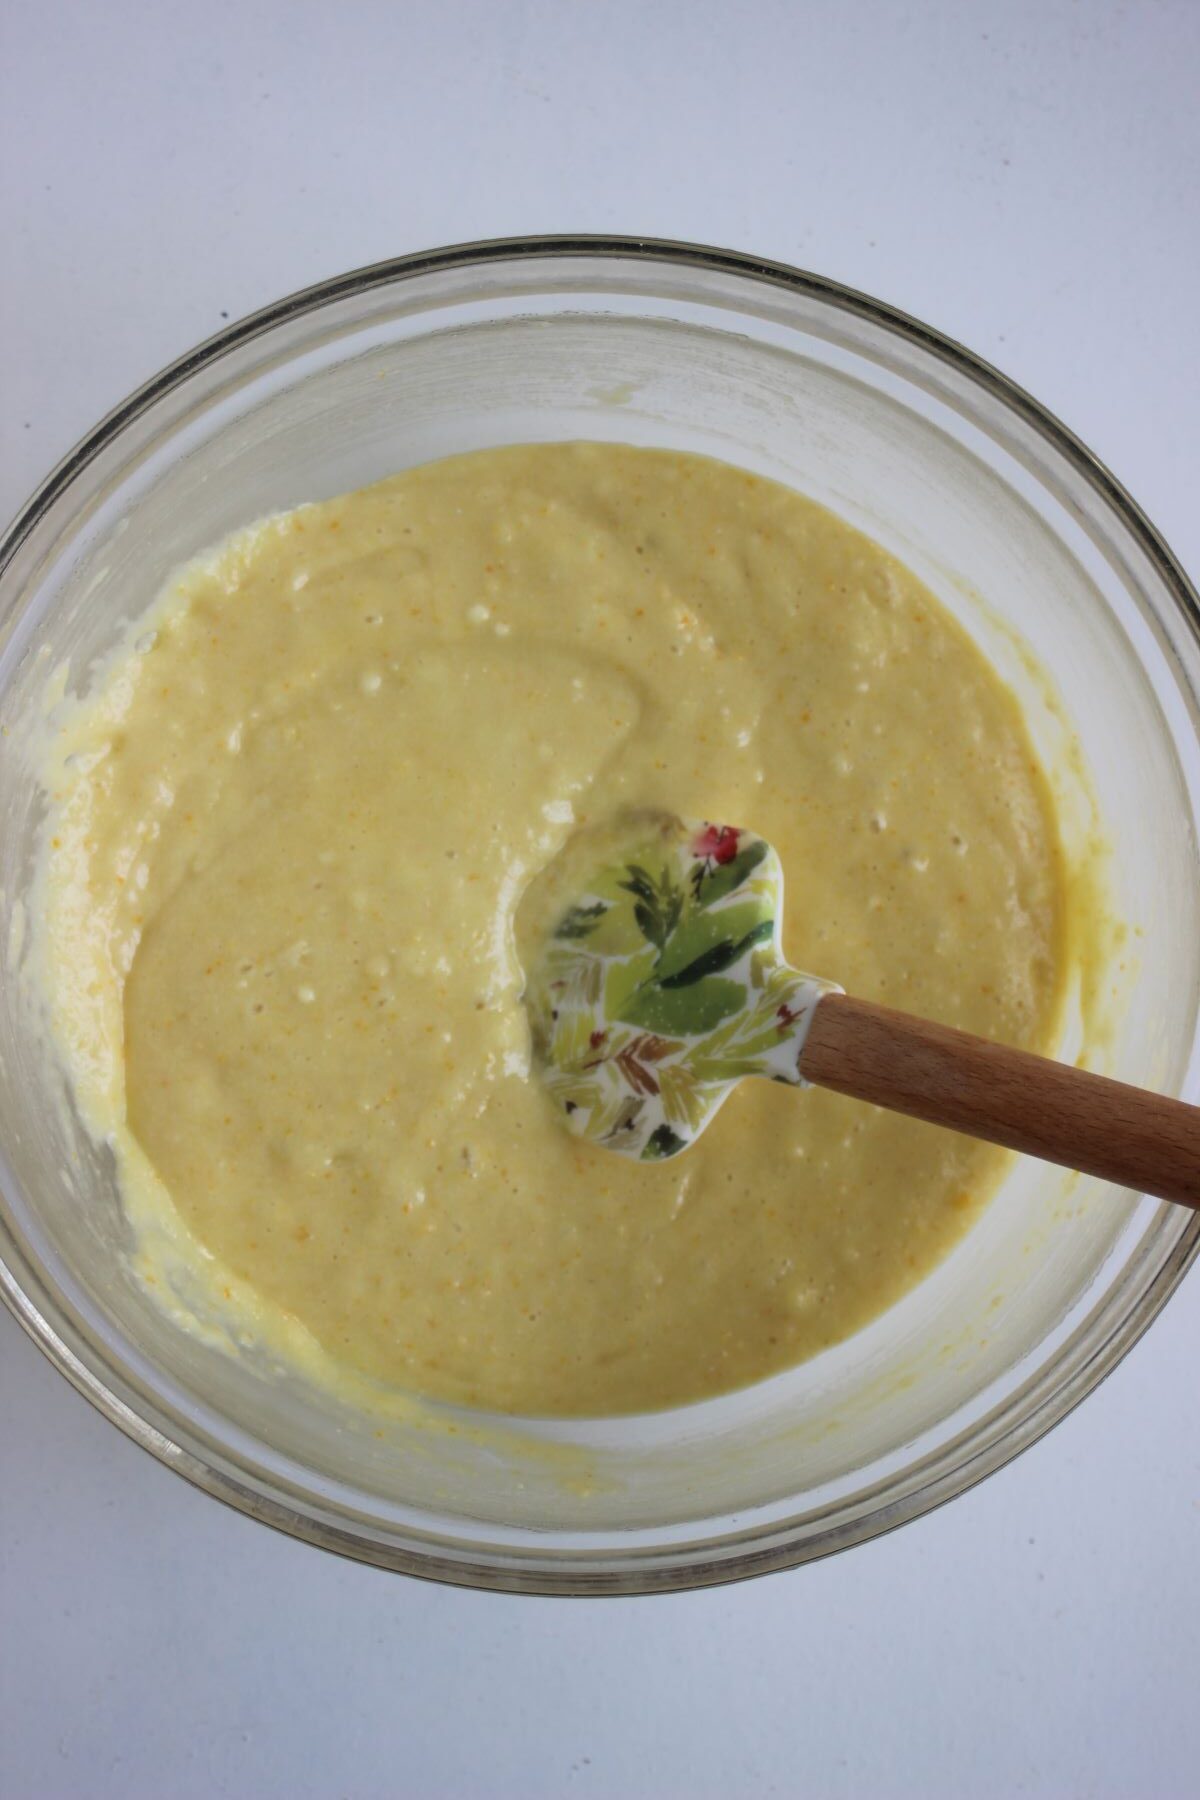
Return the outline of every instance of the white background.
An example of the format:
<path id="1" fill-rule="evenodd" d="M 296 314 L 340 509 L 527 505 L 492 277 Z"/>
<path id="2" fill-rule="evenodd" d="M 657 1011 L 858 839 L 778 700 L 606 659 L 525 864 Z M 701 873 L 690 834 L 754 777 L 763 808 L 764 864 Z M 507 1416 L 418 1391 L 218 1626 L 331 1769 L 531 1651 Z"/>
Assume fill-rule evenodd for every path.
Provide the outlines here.
<path id="1" fill-rule="evenodd" d="M 52 462 L 128 389 L 223 323 L 296 287 L 363 262 L 449 241 L 531 231 L 611 230 L 705 240 L 799 263 L 884 297 L 961 339 L 1034 391 L 1116 469 L 1194 573 L 1199 573 L 1200 5 L 920 0 L 816 6 L 772 0 L 422 0 L 189 0 L 5 0 L 0 15 L 0 511 L 11 514 Z M 523 1601 L 442 1590 L 339 1562 L 230 1514 L 152 1462 L 77 1398 L 6 1318 L 0 1321 L 0 1791 L 4 1799 L 243 1797 L 634 1796 L 1182 1796 L 1200 1791 L 1200 1276 L 1099 1393 L 1021 1461 L 939 1514 L 831 1562 L 738 1588 L 643 1602 Z"/>

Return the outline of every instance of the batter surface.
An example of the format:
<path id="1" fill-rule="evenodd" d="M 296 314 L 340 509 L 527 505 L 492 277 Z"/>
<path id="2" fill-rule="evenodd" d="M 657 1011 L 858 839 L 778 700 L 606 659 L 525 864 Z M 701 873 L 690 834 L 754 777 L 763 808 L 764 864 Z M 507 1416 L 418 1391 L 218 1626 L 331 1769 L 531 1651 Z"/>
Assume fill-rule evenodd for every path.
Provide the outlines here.
<path id="1" fill-rule="evenodd" d="M 638 1166 L 566 1135 L 532 1080 L 511 921 L 524 885 L 579 825 L 631 805 L 744 822 L 779 847 L 787 879 L 787 957 L 871 997 L 1028 1048 L 1049 1048 L 1057 1012 L 1066 887 L 1050 797 L 1013 697 L 930 593 L 875 545 L 797 494 L 728 466 L 675 454 L 583 444 L 505 449 L 450 460 L 264 523 L 181 576 L 74 724 L 54 804 L 46 918 L 55 1020 L 69 1060 L 152 1163 L 186 1224 L 217 1260 L 354 1370 L 419 1393 L 501 1410 L 567 1414 L 651 1409 L 714 1394 L 777 1371 L 846 1336 L 900 1295 L 945 1253 L 995 1185 L 1004 1162 L 997 1150 L 819 1092 L 745 1083 L 695 1149 L 672 1163 Z"/>

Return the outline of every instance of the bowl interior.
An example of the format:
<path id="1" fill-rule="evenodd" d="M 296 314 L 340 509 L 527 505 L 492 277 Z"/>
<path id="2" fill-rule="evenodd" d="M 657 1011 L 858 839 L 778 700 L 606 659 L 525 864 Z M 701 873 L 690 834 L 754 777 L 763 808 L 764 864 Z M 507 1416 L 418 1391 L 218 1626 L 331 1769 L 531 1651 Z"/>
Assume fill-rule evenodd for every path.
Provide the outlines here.
<path id="1" fill-rule="evenodd" d="M 191 1332 L 150 1301 L 133 1274 L 110 1153 L 89 1142 L 40 1035 L 28 969 L 30 874 L 43 807 L 33 752 L 50 696 L 86 689 L 90 670 L 178 564 L 260 515 L 342 491 L 438 455 L 515 441 L 603 438 L 706 452 L 787 481 L 867 531 L 908 563 L 965 623 L 1020 695 L 1055 784 L 1070 850 L 1080 864 L 1103 843 L 1130 938 L 1094 977 L 1112 990 L 1119 1032 L 1085 1040 L 1080 1004 L 1071 1009 L 1063 1047 L 1123 1078 L 1196 1097 L 1200 969 L 1198 654 L 1194 633 L 1147 548 L 1074 455 L 964 363 L 826 292 L 701 263 L 608 254 L 455 263 L 380 277 L 227 335 L 189 374 L 158 384 L 44 499 L 2 577 L 0 881 L 10 977 L 0 992 L 0 1139 L 4 1146 L 4 1247 L 24 1315 L 81 1382 L 184 1468 L 271 1518 L 385 1562 L 427 1558 L 475 1578 L 577 1582 L 581 1568 L 635 1586 L 761 1552 L 795 1559 L 877 1529 L 1018 1447 L 1087 1384 L 1087 1370 L 1188 1248 L 1185 1215 L 1023 1162 L 981 1221 L 933 1276 L 856 1338 L 794 1371 L 721 1401 L 631 1420 L 500 1422 L 441 1409 L 370 1416 L 275 1366 L 223 1325 Z"/>

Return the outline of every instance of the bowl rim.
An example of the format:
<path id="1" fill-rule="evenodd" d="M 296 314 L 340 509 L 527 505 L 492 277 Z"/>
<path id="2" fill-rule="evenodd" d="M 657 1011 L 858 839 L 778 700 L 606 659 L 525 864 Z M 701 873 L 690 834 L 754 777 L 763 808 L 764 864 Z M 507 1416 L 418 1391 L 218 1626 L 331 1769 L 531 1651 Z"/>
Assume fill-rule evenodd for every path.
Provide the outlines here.
<path id="1" fill-rule="evenodd" d="M 813 1536 L 813 1514 L 776 1522 L 768 1528 L 673 1547 L 626 1550 L 489 1548 L 489 1555 L 444 1554 L 337 1526 L 271 1491 L 269 1481 L 212 1464 L 132 1409 L 50 1322 L 34 1295 L 42 1280 L 15 1243 L 13 1260 L 27 1264 L 28 1280 L 0 1257 L 0 1295 L 20 1326 L 74 1388 L 139 1446 L 215 1498 L 277 1530 L 352 1559 L 439 1582 L 491 1590 L 547 1595 L 622 1595 L 683 1590 L 739 1580 L 813 1561 L 888 1532 L 963 1493 L 1038 1441 L 1098 1386 L 1149 1327 L 1200 1253 L 1200 1213 L 1185 1225 L 1147 1286 L 1099 1342 L 1084 1343 L 1086 1319 L 1056 1353 L 1053 1366 L 1039 1370 L 997 1406 L 901 1474 L 906 1491 Z M 1114 514 L 1149 561 L 1190 632 L 1200 643 L 1200 598 L 1162 536 L 1102 460 L 1022 387 L 954 339 L 859 290 L 782 262 L 686 241 L 606 234 L 554 234 L 465 242 L 376 262 L 302 288 L 228 325 L 162 369 L 113 408 L 51 470 L 0 538 L 0 576 L 78 476 L 144 412 L 226 354 L 327 305 L 426 275 L 512 262 L 613 260 L 718 273 L 785 290 L 880 328 L 935 359 L 1016 416 L 1071 467 Z"/>

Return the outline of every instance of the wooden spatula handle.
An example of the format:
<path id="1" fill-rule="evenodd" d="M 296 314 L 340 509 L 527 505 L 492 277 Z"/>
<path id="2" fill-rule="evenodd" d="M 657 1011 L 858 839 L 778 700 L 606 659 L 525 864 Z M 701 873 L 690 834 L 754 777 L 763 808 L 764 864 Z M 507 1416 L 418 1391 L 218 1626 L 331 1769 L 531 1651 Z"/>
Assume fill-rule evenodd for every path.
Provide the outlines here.
<path id="1" fill-rule="evenodd" d="M 816 1007 L 800 1060 L 800 1072 L 813 1083 L 1150 1194 L 1200 1209 L 1200 1107 L 1196 1107 L 842 994 L 828 994 Z"/>

